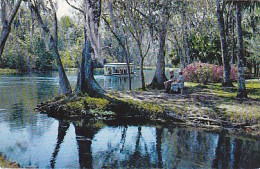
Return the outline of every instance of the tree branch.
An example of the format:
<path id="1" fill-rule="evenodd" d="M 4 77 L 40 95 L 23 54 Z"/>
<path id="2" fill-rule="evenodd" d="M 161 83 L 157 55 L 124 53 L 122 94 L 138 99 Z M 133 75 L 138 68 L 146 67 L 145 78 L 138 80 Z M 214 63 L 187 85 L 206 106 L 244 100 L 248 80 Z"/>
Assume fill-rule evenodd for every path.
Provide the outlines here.
<path id="1" fill-rule="evenodd" d="M 23 0 L 18 0 L 14 7 L 10 16 L 8 20 L 8 26 L 10 27 L 12 22 L 13 22 L 14 19 L 19 8 L 22 1 Z"/>
<path id="2" fill-rule="evenodd" d="M 41 27 L 44 31 L 45 32 L 48 34 L 49 32 L 50 34 L 50 31 L 46 25 L 44 23 L 40 15 L 39 11 L 37 7 L 33 5 L 32 0 L 30 0 L 29 3 L 31 6 L 31 7 L 36 15 L 38 21 Z"/>
<path id="3" fill-rule="evenodd" d="M 85 11 L 79 8 L 74 5 L 73 5 L 67 0 L 65 0 L 67 3 L 69 5 L 76 10 L 77 10 L 85 15 Z"/>
<path id="4" fill-rule="evenodd" d="M 149 51 L 150 47 L 150 41 L 147 48 L 147 49 L 143 57 L 144 59 L 146 57 Z"/>
<path id="5" fill-rule="evenodd" d="M 122 45 L 122 48 L 126 51 L 125 47 L 123 43 L 118 36 L 114 31 L 109 24 L 109 23 L 106 19 L 106 18 L 102 16 L 102 18 L 105 22 L 112 33 L 119 43 L 121 47 Z"/>

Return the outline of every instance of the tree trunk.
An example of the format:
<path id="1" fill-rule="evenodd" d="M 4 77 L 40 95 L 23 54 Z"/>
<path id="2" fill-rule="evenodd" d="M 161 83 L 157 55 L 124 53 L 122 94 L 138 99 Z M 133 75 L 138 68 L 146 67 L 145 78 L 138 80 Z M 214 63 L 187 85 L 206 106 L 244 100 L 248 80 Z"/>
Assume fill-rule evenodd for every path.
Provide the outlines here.
<path id="1" fill-rule="evenodd" d="M 145 83 L 144 70 L 143 71 L 144 63 L 144 59 L 142 56 L 140 64 L 140 73 L 141 77 L 142 89 L 145 90 L 146 90 Z"/>
<path id="2" fill-rule="evenodd" d="M 220 34 L 221 46 L 222 60 L 224 69 L 223 78 L 222 86 L 227 87 L 229 87 L 233 86 L 233 85 L 230 79 L 230 72 L 231 68 L 229 63 L 228 50 L 227 41 L 226 43 L 225 29 L 223 13 L 223 9 L 220 9 L 220 5 L 219 0 L 216 0 L 217 16 L 219 30 Z"/>
<path id="3" fill-rule="evenodd" d="M 259 62 L 256 66 L 256 77 L 259 78 Z"/>
<path id="4" fill-rule="evenodd" d="M 245 60 L 244 53 L 243 38 L 241 22 L 242 18 L 241 13 L 241 3 L 237 2 L 236 5 L 236 15 L 237 29 L 239 45 L 239 54 L 237 58 L 238 70 L 238 88 L 237 97 L 240 98 L 247 98 L 247 94 L 245 84 Z"/>
<path id="5" fill-rule="evenodd" d="M 62 93 L 67 94 L 72 92 L 72 90 L 69 82 L 67 77 L 62 63 L 61 60 L 58 49 L 58 32 L 57 19 L 56 12 L 54 12 L 53 17 L 54 17 L 54 21 L 53 30 L 54 37 L 53 39 L 50 35 L 50 41 L 52 45 L 50 45 L 54 48 L 55 56 L 56 54 L 56 59 L 58 67 L 59 77 L 59 83 L 62 90 Z M 53 42 L 52 44 L 52 40 L 54 40 Z"/>
<path id="6" fill-rule="evenodd" d="M 0 63 L 2 63 L 2 56 L 1 58 L 4 48 L 5 45 L 9 34 L 11 30 L 11 27 L 10 27 L 6 25 L 2 30 L 1 34 L 0 47 Z"/>
<path id="7" fill-rule="evenodd" d="M 235 30 L 235 22 L 234 24 L 235 20 L 235 18 L 234 20 L 232 13 L 231 15 L 231 21 L 232 27 L 231 25 L 232 33 L 231 31 L 232 41 L 232 46 L 231 59 L 231 63 L 234 64 L 234 61 L 236 53 L 235 54 L 236 45 Z"/>
<path id="8" fill-rule="evenodd" d="M 31 30 L 29 34 L 30 38 L 30 47 L 33 52 L 33 43 L 34 29 L 34 19 L 33 8 L 32 10 L 31 6 L 29 6 L 31 17 Z"/>
<path id="9" fill-rule="evenodd" d="M 167 79 L 166 75 L 165 74 L 165 47 L 166 31 L 167 33 L 166 27 L 163 27 L 161 31 L 159 33 L 159 52 L 157 56 L 157 62 L 155 74 L 153 79 L 150 85 L 148 86 L 154 89 L 156 88 L 159 89 L 164 89 L 164 83 Z"/>
<path id="10" fill-rule="evenodd" d="M 2 57 L 1 57 L 8 37 L 11 30 L 11 25 L 14 19 L 19 8 L 22 1 L 23 0 L 18 0 L 15 5 L 9 17 L 9 20 L 7 20 L 6 15 L 6 4 L 5 0 L 2 0 L 1 3 L 1 17 L 3 25 L 3 28 L 1 32 L 0 43 L 0 63 L 2 63 Z"/>
<path id="11" fill-rule="evenodd" d="M 187 60 L 187 64 L 190 64 L 190 54 L 189 43 L 187 31 L 187 24 L 186 15 L 185 11 L 186 13 L 186 7 L 184 10 L 184 5 L 186 5 L 182 3 L 181 16 L 182 27 L 183 41 L 183 45 L 185 50 L 185 54 L 187 59 L 186 62 Z"/>
<path id="12" fill-rule="evenodd" d="M 91 45 L 86 32 L 86 30 L 84 27 L 84 33 L 85 41 L 83 50 L 82 55 L 82 59 L 80 69 L 79 71 L 78 82 L 76 89 L 77 92 L 79 92 L 87 93 L 91 96 L 99 96 L 105 93 L 105 92 L 99 85 L 94 78 L 94 73 L 93 71 L 94 69 L 91 54 Z"/>
<path id="13" fill-rule="evenodd" d="M 125 57 L 127 65 L 127 70 L 129 82 L 129 90 L 132 90 L 131 81 L 130 66 L 129 51 L 129 47 L 127 43 L 128 42 L 126 38 L 125 39 L 125 45 L 124 49 Z"/>
<path id="14" fill-rule="evenodd" d="M 54 23 L 53 24 L 53 35 L 51 35 L 49 28 L 45 25 L 44 24 L 41 16 L 37 7 L 32 5 L 32 3 L 30 3 L 31 6 L 34 12 L 35 13 L 40 26 L 48 36 L 50 39 L 50 46 L 56 56 L 57 65 L 59 74 L 59 82 L 62 94 L 68 94 L 72 93 L 72 90 L 69 82 L 62 64 L 58 49 L 58 42 L 57 23 L 57 18 L 55 10 L 53 6 L 52 6 Z M 52 5 L 52 3 L 50 4 Z"/>
<path id="15" fill-rule="evenodd" d="M 145 83 L 144 71 L 143 69 L 144 65 L 144 61 L 145 55 L 144 57 L 143 52 L 141 44 L 141 40 L 136 38 L 135 41 L 136 39 L 136 43 L 138 48 L 140 63 L 140 76 L 141 80 L 142 90 L 146 90 Z M 149 48 L 148 49 L 149 51 Z"/>
<path id="16" fill-rule="evenodd" d="M 101 40 L 99 30 L 100 23 L 101 9 L 101 4 L 102 6 L 101 0 L 86 0 L 84 1 L 86 12 L 85 17 L 86 15 L 86 20 L 85 25 L 87 29 L 88 38 L 90 41 L 92 49 L 94 49 L 95 57 L 98 58 L 101 64 L 104 65 L 104 60 L 102 54 Z"/>

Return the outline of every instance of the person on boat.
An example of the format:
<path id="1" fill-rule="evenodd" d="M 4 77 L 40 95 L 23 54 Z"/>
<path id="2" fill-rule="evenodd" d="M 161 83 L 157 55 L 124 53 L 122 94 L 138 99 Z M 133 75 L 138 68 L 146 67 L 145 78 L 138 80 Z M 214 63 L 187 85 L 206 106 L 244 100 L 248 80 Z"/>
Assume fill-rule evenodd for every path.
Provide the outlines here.
<path id="1" fill-rule="evenodd" d="M 182 73 L 182 70 L 181 72 L 180 70 L 179 75 L 176 81 L 171 84 L 171 90 L 175 92 L 179 92 L 177 91 L 181 90 L 181 96 L 183 94 L 183 90 L 184 86 L 185 78 Z"/>
<path id="2" fill-rule="evenodd" d="M 112 72 L 111 68 L 108 68 L 108 73 L 109 75 L 113 73 Z"/>
<path id="3" fill-rule="evenodd" d="M 178 79 L 176 78 L 178 77 L 174 76 L 174 72 L 172 69 L 170 72 L 170 79 L 169 80 L 164 82 L 165 89 L 166 91 L 164 92 L 169 93 L 171 89 L 171 84 Z"/>

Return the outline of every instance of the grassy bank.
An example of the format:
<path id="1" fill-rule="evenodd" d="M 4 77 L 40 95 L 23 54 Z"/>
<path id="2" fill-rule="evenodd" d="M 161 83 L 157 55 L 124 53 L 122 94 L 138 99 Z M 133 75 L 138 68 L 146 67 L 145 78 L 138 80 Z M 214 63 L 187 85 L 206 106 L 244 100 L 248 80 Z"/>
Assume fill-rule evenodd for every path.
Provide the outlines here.
<path id="1" fill-rule="evenodd" d="M 132 117 L 140 119 L 158 120 L 165 122 L 175 122 L 177 121 L 190 126 L 194 126 L 212 128 L 234 128 L 251 135 L 260 135 L 260 80 L 250 80 L 252 81 L 247 81 L 248 99 L 241 100 L 236 98 L 236 87 L 228 88 L 222 88 L 220 84 L 213 84 L 203 85 L 195 83 L 186 83 L 185 95 L 181 96 L 180 94 L 168 94 L 161 90 L 138 91 L 140 90 L 116 92 L 109 91 L 108 94 L 102 98 L 92 98 L 86 95 L 75 95 L 71 97 L 66 97 L 64 96 L 50 100 L 38 106 L 38 110 L 46 113 L 53 117 L 73 119 L 74 118 L 89 118 L 106 119 L 122 117 Z"/>
<path id="2" fill-rule="evenodd" d="M 136 117 L 150 119 L 156 119 L 158 116 L 163 114 L 163 109 L 160 105 L 148 103 L 144 103 L 137 101 L 133 99 L 123 98 L 118 98 L 114 97 L 108 93 L 107 95 L 102 98 L 95 98 L 80 94 L 79 95 L 70 97 L 62 96 L 38 105 L 37 110 L 48 114 L 53 117 L 59 118 L 72 119 L 88 118 L 105 119 L 112 119 L 120 117 Z"/>

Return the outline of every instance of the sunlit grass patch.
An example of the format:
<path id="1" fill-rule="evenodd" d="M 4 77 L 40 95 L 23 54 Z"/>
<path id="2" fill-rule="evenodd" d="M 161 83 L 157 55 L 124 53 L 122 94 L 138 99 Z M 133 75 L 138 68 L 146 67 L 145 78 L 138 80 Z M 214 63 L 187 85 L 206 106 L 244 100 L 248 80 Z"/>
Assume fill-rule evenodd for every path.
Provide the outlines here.
<path id="1" fill-rule="evenodd" d="M 15 69 L 1 69 L 0 67 L 0 74 L 7 73 L 17 73 L 19 72 Z"/>
<path id="2" fill-rule="evenodd" d="M 186 82 L 185 81 L 185 86 L 189 88 L 195 92 L 197 91 L 206 93 L 209 92 L 214 95 L 219 97 L 228 98 L 236 98 L 237 92 L 237 87 L 238 83 L 233 83 L 234 87 L 222 87 L 222 83 L 206 84 L 206 85 L 198 83 Z M 256 79 L 252 79 L 254 80 L 246 80 L 246 88 L 248 93 L 248 97 L 254 99 L 260 99 L 260 80 Z"/>

